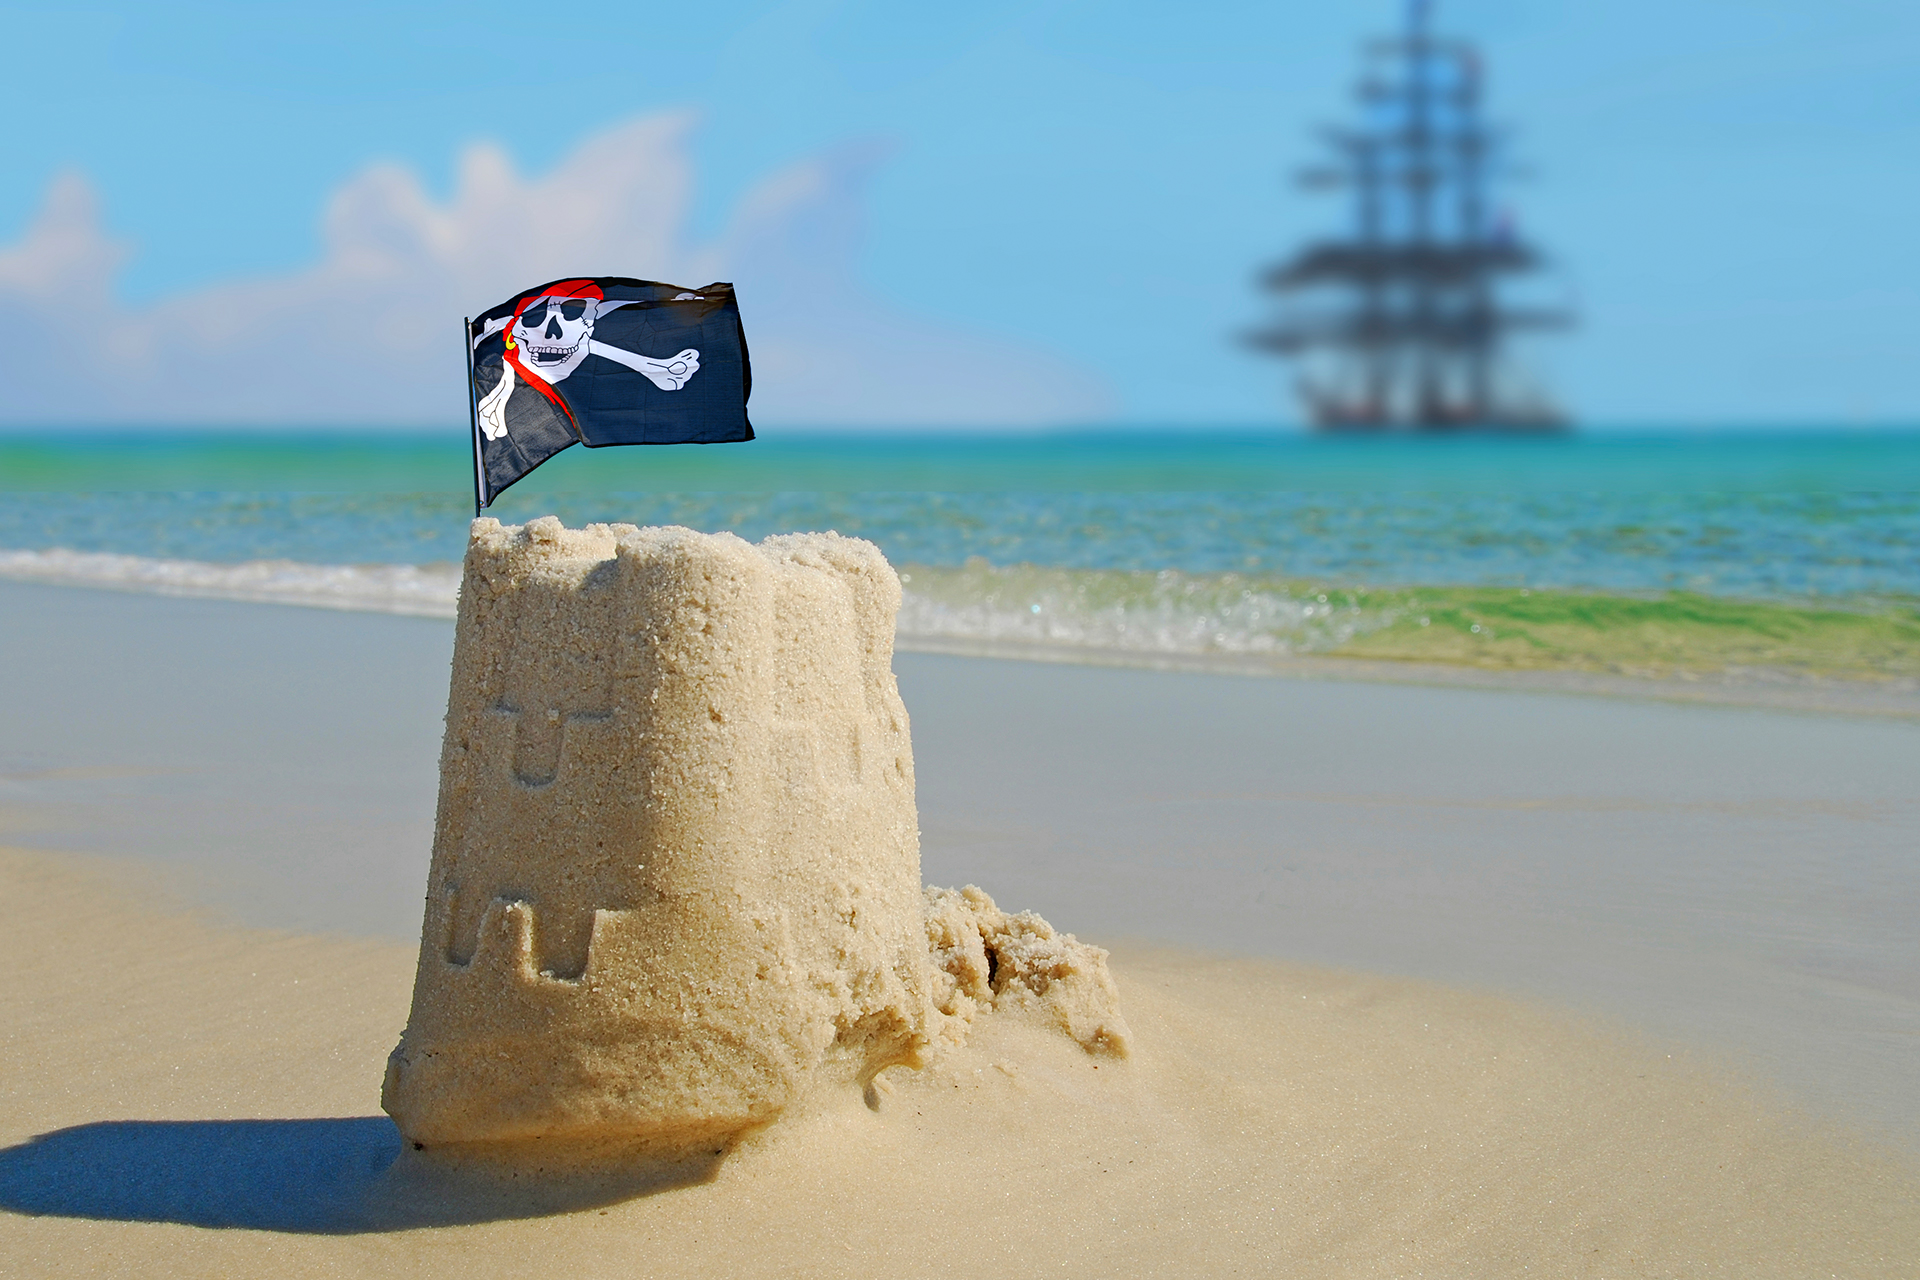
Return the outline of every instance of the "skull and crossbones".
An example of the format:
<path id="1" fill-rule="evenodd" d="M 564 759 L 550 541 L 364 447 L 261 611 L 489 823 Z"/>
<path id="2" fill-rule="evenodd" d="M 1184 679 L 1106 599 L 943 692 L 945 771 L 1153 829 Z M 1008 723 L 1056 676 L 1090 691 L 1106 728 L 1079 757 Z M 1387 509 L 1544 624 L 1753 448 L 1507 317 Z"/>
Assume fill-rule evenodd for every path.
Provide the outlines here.
<path id="1" fill-rule="evenodd" d="M 646 357 L 592 338 L 597 318 L 620 307 L 634 305 L 632 300 L 606 300 L 599 287 L 586 280 L 563 281 L 519 302 L 513 315 L 489 320 L 474 341 L 474 345 L 506 329 L 506 349 L 500 382 L 478 403 L 479 426 L 488 439 L 497 440 L 507 435 L 506 406 L 518 380 L 538 379 L 550 386 L 568 378 L 589 355 L 597 355 L 637 371 L 663 391 L 679 391 L 700 368 L 698 349 L 687 349 L 664 359 Z M 693 293 L 680 293 L 675 300 L 699 298 Z"/>

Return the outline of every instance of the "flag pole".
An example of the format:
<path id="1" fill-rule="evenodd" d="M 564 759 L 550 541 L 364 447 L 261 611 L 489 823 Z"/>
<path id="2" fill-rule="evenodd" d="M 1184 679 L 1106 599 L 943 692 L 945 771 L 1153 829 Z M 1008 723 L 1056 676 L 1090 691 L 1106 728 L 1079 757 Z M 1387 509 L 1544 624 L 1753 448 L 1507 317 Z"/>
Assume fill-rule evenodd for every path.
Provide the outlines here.
<path id="1" fill-rule="evenodd" d="M 479 517 L 485 505 L 485 489 L 484 474 L 477 409 L 477 393 L 474 383 L 473 351 L 470 318 L 462 317 L 462 343 L 465 354 L 466 379 L 469 391 L 470 413 L 470 441 L 474 471 L 475 499 L 475 519 Z"/>

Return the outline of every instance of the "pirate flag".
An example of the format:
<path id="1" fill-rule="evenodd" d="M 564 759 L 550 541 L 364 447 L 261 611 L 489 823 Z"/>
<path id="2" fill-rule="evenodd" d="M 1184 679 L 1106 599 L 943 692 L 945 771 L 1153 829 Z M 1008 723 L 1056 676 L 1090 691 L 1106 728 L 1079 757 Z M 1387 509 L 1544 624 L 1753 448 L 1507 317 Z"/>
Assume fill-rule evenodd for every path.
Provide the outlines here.
<path id="1" fill-rule="evenodd" d="M 755 438 L 745 410 L 752 383 L 748 355 L 732 285 L 719 282 L 697 290 L 628 278 L 564 279 L 526 291 L 467 323 L 477 511 L 556 453 L 570 446 L 739 442 Z"/>

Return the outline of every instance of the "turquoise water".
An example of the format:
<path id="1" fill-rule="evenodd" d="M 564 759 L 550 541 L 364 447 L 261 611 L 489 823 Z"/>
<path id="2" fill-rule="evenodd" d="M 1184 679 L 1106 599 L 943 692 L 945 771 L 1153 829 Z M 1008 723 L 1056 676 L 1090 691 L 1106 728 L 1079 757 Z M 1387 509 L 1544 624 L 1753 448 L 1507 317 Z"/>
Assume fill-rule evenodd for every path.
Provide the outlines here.
<path id="1" fill-rule="evenodd" d="M 1671 591 L 1800 608 L 1911 611 L 1920 599 L 1920 432 L 1596 434 L 1555 440 L 1352 440 L 1171 431 L 1027 436 L 781 436 L 736 446 L 568 451 L 504 496 L 491 513 L 510 523 L 550 512 L 575 525 L 600 520 L 732 530 L 753 540 L 774 532 L 828 528 L 874 540 L 909 578 L 901 633 L 1139 650 L 1330 650 L 1393 624 L 1394 609 L 1334 611 L 1324 593 L 1350 588 L 1550 588 L 1646 596 Z M 467 447 L 461 435 L 144 434 L 0 438 L 0 575 L 417 613 L 449 613 L 471 506 Z"/>
<path id="2" fill-rule="evenodd" d="M 1920 433 L 1600 435 L 1559 440 L 1340 441 L 1190 433 L 900 439 L 796 436 L 728 447 L 570 451 L 508 493 L 491 512 L 510 522 L 551 511 L 571 523 L 608 519 L 734 530 L 750 538 L 796 529 L 830 528 L 875 540 L 897 562 L 954 566 L 976 556 L 996 565 L 1274 575 L 1361 585 L 1524 585 L 1634 591 L 1681 589 L 1762 599 L 1920 596 Z M 227 563 L 271 558 L 322 564 L 423 563 L 458 559 L 471 510 L 465 442 L 459 437 L 170 435 L 68 437 L 51 446 L 0 438 L 0 550 L 66 549 Z"/>

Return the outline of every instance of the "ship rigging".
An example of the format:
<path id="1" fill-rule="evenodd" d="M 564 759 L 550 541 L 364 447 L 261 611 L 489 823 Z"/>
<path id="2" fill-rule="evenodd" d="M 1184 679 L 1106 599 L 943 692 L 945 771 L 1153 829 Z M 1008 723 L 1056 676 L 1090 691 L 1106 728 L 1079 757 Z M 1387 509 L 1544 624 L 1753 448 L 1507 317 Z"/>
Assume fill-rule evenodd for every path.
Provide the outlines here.
<path id="1" fill-rule="evenodd" d="M 1564 414 L 1522 379 L 1512 360 L 1510 338 L 1521 332 L 1565 327 L 1572 319 L 1565 307 L 1515 304 L 1506 298 L 1508 283 L 1542 271 L 1547 260 L 1489 200 L 1495 182 L 1511 176 L 1502 133 L 1482 119 L 1483 69 L 1472 45 L 1432 33 L 1427 3 L 1411 0 L 1402 35 L 1368 45 L 1358 88 L 1359 124 L 1327 131 L 1333 162 L 1304 171 L 1298 178 L 1305 188 L 1346 188 L 1352 195 L 1352 227 L 1346 236 L 1309 244 L 1264 274 L 1261 284 L 1278 297 L 1278 317 L 1251 341 L 1294 362 L 1296 390 L 1316 427 L 1340 432 L 1551 431 L 1565 427 Z"/>

